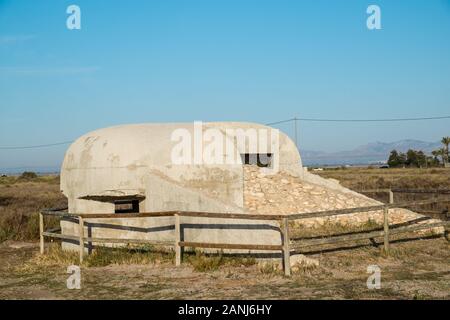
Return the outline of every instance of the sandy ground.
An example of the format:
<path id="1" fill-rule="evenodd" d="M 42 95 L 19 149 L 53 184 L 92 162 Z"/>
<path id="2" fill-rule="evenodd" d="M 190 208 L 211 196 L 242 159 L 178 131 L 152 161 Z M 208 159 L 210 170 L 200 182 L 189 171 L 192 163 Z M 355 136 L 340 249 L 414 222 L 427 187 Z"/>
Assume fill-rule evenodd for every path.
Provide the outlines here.
<path id="1" fill-rule="evenodd" d="M 104 267 L 82 267 L 81 290 L 69 290 L 66 286 L 66 266 L 57 266 L 25 271 L 20 267 L 29 263 L 38 252 L 38 243 L 6 242 L 0 245 L 0 299 L 433 299 L 450 299 L 450 246 L 446 239 L 442 238 L 393 243 L 391 256 L 387 257 L 382 254 L 379 247 L 366 246 L 349 250 L 342 248 L 325 252 L 316 252 L 307 256 L 320 260 L 320 266 L 313 270 L 304 270 L 288 278 L 279 273 L 262 273 L 258 265 L 229 267 L 221 266 L 218 270 L 209 272 L 196 272 L 187 262 L 177 269 L 171 262 L 142 265 L 111 265 Z M 368 289 L 366 283 L 368 276 L 367 269 L 368 265 L 378 265 L 381 270 L 381 289 Z"/>

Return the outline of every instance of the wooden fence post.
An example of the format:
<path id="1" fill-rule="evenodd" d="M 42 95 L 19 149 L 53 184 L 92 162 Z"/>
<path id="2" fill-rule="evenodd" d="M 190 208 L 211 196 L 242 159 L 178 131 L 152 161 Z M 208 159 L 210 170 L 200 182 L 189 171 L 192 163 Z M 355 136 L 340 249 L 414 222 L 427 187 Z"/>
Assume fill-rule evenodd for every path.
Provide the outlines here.
<path id="1" fill-rule="evenodd" d="M 83 263 L 84 251 L 84 222 L 82 217 L 79 217 L 79 260 L 81 265 Z"/>
<path id="2" fill-rule="evenodd" d="M 181 264 L 181 247 L 180 245 L 181 237 L 180 218 L 181 217 L 177 214 L 174 215 L 175 219 L 175 244 L 174 242 L 175 250 L 175 264 L 176 266 L 180 266 Z"/>
<path id="3" fill-rule="evenodd" d="M 386 206 L 385 206 L 383 211 L 384 225 L 384 249 L 387 254 L 389 253 L 389 222 L 388 218 L 389 208 Z"/>
<path id="4" fill-rule="evenodd" d="M 394 194 L 392 190 L 390 188 L 389 193 L 389 203 L 392 204 L 394 203 Z"/>
<path id="5" fill-rule="evenodd" d="M 290 264 L 290 245 L 289 226 L 289 222 L 288 218 L 283 218 L 283 256 L 284 268 L 284 272 L 286 276 L 290 276 L 291 275 Z"/>
<path id="6" fill-rule="evenodd" d="M 44 218 L 42 213 L 40 211 L 39 216 L 39 221 L 40 239 L 40 254 L 44 254 L 44 248 L 45 250 L 44 243 L 44 238 L 43 234 L 44 230 Z"/>

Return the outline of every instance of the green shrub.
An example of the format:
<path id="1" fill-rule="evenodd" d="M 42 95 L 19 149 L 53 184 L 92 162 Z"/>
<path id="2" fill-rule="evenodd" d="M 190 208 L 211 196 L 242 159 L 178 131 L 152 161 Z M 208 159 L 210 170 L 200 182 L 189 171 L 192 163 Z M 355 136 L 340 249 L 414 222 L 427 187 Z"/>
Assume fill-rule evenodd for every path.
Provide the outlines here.
<path id="1" fill-rule="evenodd" d="M 29 180 L 36 179 L 38 177 L 36 173 L 34 172 L 30 172 L 26 171 L 24 172 L 23 172 L 19 178 L 19 179 L 24 180 Z"/>

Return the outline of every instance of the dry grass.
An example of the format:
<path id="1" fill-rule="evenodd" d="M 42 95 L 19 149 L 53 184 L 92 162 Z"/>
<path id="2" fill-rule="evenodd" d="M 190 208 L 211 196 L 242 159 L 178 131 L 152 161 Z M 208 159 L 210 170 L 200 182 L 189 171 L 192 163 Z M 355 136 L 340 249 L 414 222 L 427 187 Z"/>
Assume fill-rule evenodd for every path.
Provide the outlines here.
<path id="1" fill-rule="evenodd" d="M 38 211 L 44 208 L 67 206 L 67 199 L 59 192 L 59 176 L 41 176 L 33 179 L 25 179 L 18 177 L 0 177 L 0 242 L 7 240 L 38 240 Z M 324 177 L 338 179 L 342 185 L 354 190 L 385 188 L 435 189 L 450 189 L 450 170 L 441 168 L 425 169 L 374 169 L 348 168 L 328 170 L 316 173 Z M 396 195 L 396 201 L 420 200 L 430 195 Z M 386 194 L 375 195 L 371 193 L 371 196 L 383 201 L 387 201 Z M 50 227 L 57 227 L 57 220 L 45 222 Z M 429 210 L 438 210 L 439 208 L 430 207 Z"/>
<path id="2" fill-rule="evenodd" d="M 36 252 L 33 254 L 32 258 L 25 262 L 20 265 L 16 266 L 13 271 L 23 274 L 30 273 L 38 272 L 44 270 L 48 268 L 74 265 L 78 265 L 78 255 L 76 252 L 64 251 L 62 250 L 60 245 L 55 243 L 49 246 L 44 255 L 42 255 Z"/>
<path id="3" fill-rule="evenodd" d="M 172 264 L 174 260 L 175 256 L 173 251 L 168 251 L 149 246 L 130 246 L 123 248 L 112 248 L 100 247 L 94 250 L 93 253 L 86 256 L 81 266 L 89 268 L 92 267 L 104 267 L 112 265 L 149 265 Z M 64 251 L 59 243 L 54 243 L 49 246 L 44 256 L 36 252 L 30 260 L 13 270 L 20 273 L 32 273 L 46 268 L 59 267 L 66 267 L 70 265 L 79 265 L 79 257 L 78 252 Z M 227 256 L 220 252 L 209 254 L 198 251 L 193 252 L 187 252 L 185 255 L 185 262 L 192 266 L 195 271 L 200 272 L 208 272 L 217 270 L 221 267 L 248 267 L 256 264 L 256 259 L 252 257 L 235 257 Z"/>
<path id="4" fill-rule="evenodd" d="M 59 177 L 53 176 L 47 176 L 29 180 L 16 177 L 4 177 L 0 178 L 0 242 L 7 240 L 31 240 L 38 239 L 39 232 L 38 217 L 38 213 L 41 209 L 53 207 L 63 207 L 67 205 L 67 199 L 59 192 Z M 49 219 L 47 225 L 51 227 L 56 226 L 58 221 Z"/>
<path id="5" fill-rule="evenodd" d="M 337 169 L 330 169 L 314 173 L 326 178 L 332 178 L 338 180 L 344 186 L 358 192 L 363 190 L 384 189 L 418 189 L 422 190 L 445 189 L 450 189 L 450 169 L 446 168 L 421 169 L 415 168 L 393 169 L 363 168 L 341 168 Z M 449 199 L 450 195 L 443 195 L 404 193 L 395 193 L 395 202 L 410 202 L 430 199 L 432 197 L 439 199 Z M 450 209 L 449 204 L 432 204 L 415 208 L 414 211 L 423 213 L 432 212 L 442 212 Z M 366 194 L 370 197 L 383 202 L 389 202 L 389 196 L 386 192 L 378 193 L 371 192 Z"/>
<path id="6" fill-rule="evenodd" d="M 148 265 L 166 263 L 172 263 L 174 258 L 173 252 L 166 252 L 150 246 L 130 246 L 123 248 L 106 248 L 100 247 L 94 250 L 92 254 L 86 256 L 81 266 L 86 267 L 103 267 L 111 265 Z M 70 265 L 79 265 L 79 256 L 78 252 L 62 250 L 60 243 L 54 243 L 49 245 L 44 255 L 35 253 L 31 259 L 17 268 L 16 269 L 17 272 L 32 273 L 46 268 L 59 267 L 66 267 Z"/>
<path id="7" fill-rule="evenodd" d="M 186 261 L 191 264 L 195 271 L 200 272 L 205 272 L 217 270 L 222 266 L 237 267 L 247 267 L 256 264 L 256 259 L 253 257 L 237 257 L 227 256 L 222 253 L 224 252 L 217 252 L 214 254 L 203 253 L 203 252 L 197 250 L 192 254 L 187 257 Z"/>
<path id="8" fill-rule="evenodd" d="M 70 290 L 66 288 L 67 268 L 77 256 L 61 252 L 49 253 L 50 257 L 37 257 L 38 246 L 26 247 L 20 250 L 15 249 L 6 244 L 0 245 L 0 299 L 194 299 L 450 299 L 449 275 L 450 244 L 442 238 L 397 243 L 392 245 L 390 255 L 386 256 L 380 249 L 370 246 L 349 250 L 342 249 L 325 253 L 306 254 L 310 257 L 319 260 L 320 264 L 316 269 L 300 270 L 291 277 L 286 277 L 277 268 L 278 261 L 274 260 L 272 264 L 243 266 L 231 266 L 205 272 L 195 272 L 187 259 L 180 267 L 174 267 L 173 260 L 169 263 L 112 265 L 95 267 L 82 266 L 82 290 Z M 378 265 L 382 273 L 382 288 L 378 290 L 369 290 L 366 286 L 368 265 Z M 12 266 L 7 270 L 6 265 Z"/>
<path id="9" fill-rule="evenodd" d="M 341 168 L 337 169 L 328 169 L 323 171 L 313 172 L 325 178 L 331 178 L 339 180 L 342 185 L 353 190 L 375 189 L 382 188 L 397 188 L 420 189 L 450 189 L 450 169 L 438 168 L 427 169 L 407 168 L 403 169 L 353 168 Z"/>
<path id="10" fill-rule="evenodd" d="M 123 264 L 127 265 L 132 264 L 145 264 L 143 265 L 151 264 L 172 263 L 174 259 L 174 253 L 171 251 L 167 252 L 150 246 L 142 246 L 136 247 L 130 246 L 123 248 L 98 248 L 90 255 L 88 255 L 83 263 L 88 267 L 101 267 L 111 265 L 119 265 Z"/>
<path id="11" fill-rule="evenodd" d="M 258 270 L 261 274 L 266 275 L 272 276 L 281 275 L 283 274 L 283 272 L 281 268 L 281 263 L 274 261 L 267 261 L 269 262 L 261 263 L 258 266 Z"/>
<path id="12" fill-rule="evenodd" d="M 257 265 L 254 258 L 231 257 L 220 253 L 214 255 L 197 252 L 186 252 L 182 267 L 175 267 L 173 252 L 164 252 L 151 247 L 139 247 L 115 249 L 99 249 L 84 259 L 82 278 L 82 290 L 70 290 L 66 289 L 67 265 L 79 265 L 77 253 L 62 251 L 58 243 L 50 244 L 46 255 L 39 255 L 37 246 L 18 249 L 11 246 L 9 241 L 0 245 L 0 299 L 11 298 L 40 299 L 44 298 L 81 299 L 219 299 L 350 299 L 432 299 L 449 299 L 449 243 L 441 238 L 392 243 L 389 255 L 366 242 L 363 246 L 355 248 L 343 246 L 337 249 L 319 251 L 328 247 L 314 248 L 304 254 L 320 261 L 319 267 L 309 270 L 303 270 L 289 278 L 284 277 L 277 261 Z M 66 199 L 59 191 L 59 181 L 57 177 L 41 177 L 27 181 L 16 178 L 0 178 L 0 242 L 5 239 L 38 239 L 37 213 L 41 208 L 66 206 Z M 425 170 L 415 169 L 347 169 L 321 172 L 321 175 L 337 179 L 344 185 L 354 189 L 395 187 L 404 188 L 450 188 L 450 170 L 438 169 Z M 369 221 L 364 225 L 353 227 L 334 223 L 315 230 L 292 227 L 293 237 L 317 236 L 381 228 L 375 221 Z M 382 290 L 371 291 L 366 289 L 367 265 L 378 264 L 382 270 Z"/>

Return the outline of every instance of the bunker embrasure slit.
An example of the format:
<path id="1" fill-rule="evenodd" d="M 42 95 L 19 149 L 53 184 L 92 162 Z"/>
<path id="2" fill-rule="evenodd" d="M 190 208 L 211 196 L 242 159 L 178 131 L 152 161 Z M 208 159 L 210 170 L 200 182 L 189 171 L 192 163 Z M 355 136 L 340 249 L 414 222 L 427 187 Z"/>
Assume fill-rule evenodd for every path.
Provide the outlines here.
<path id="1" fill-rule="evenodd" d="M 123 200 L 118 200 L 114 201 L 115 209 L 115 213 L 139 213 L 139 200 L 133 199 L 127 199 Z"/>
<path id="2" fill-rule="evenodd" d="M 246 154 L 241 154 L 241 159 L 243 164 L 248 165 L 255 165 L 259 167 L 264 167 L 268 168 L 272 167 L 272 154 L 270 153 L 244 153 Z"/>

